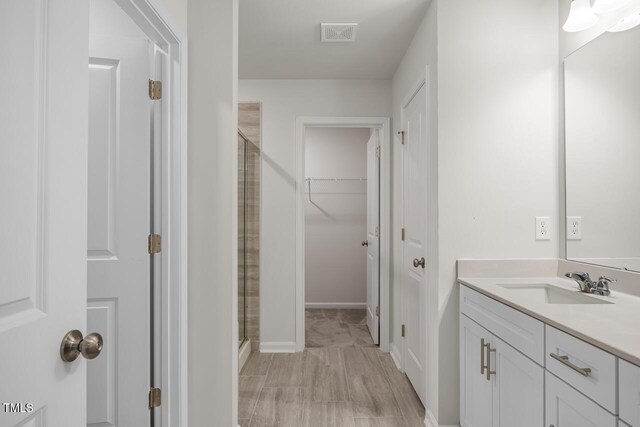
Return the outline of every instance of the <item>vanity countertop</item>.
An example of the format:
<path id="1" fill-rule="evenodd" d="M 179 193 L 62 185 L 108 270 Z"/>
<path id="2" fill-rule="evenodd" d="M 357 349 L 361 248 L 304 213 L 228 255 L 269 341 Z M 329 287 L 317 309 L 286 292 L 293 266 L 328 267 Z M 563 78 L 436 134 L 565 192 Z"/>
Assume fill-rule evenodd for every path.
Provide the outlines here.
<path id="1" fill-rule="evenodd" d="M 508 289 L 503 285 L 526 285 L 549 284 L 571 292 L 579 293 L 578 286 L 575 281 L 555 276 L 550 277 L 524 277 L 515 278 L 501 277 L 497 278 L 485 277 L 461 277 L 457 279 L 459 283 L 565 332 L 613 354 L 640 367 L 640 298 L 613 290 L 609 297 L 583 294 L 586 297 L 610 301 L 614 304 L 551 304 L 529 298 L 524 294 Z"/>

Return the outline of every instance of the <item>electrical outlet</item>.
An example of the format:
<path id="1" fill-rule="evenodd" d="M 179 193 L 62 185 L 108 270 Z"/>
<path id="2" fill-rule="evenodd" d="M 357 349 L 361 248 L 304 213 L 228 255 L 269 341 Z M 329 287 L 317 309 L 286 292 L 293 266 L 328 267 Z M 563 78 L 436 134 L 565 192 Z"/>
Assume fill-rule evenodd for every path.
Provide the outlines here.
<path id="1" fill-rule="evenodd" d="M 576 216 L 568 216 L 567 219 L 567 240 L 582 240 L 582 217 Z"/>
<path id="2" fill-rule="evenodd" d="M 550 240 L 550 217 L 536 217 L 536 240 Z"/>

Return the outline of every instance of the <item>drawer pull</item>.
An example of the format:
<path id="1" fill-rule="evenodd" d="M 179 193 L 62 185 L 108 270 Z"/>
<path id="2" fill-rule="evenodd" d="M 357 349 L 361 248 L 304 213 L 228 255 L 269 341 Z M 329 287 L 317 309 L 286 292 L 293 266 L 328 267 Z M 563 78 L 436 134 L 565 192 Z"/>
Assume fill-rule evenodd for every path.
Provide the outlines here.
<path id="1" fill-rule="evenodd" d="M 582 375 L 586 377 L 591 375 L 591 368 L 582 368 L 577 366 L 569 361 L 569 357 L 567 356 L 562 356 L 551 353 L 550 356 L 561 363 Z"/>
<path id="2" fill-rule="evenodd" d="M 481 367 L 480 371 L 481 375 L 484 375 L 485 371 L 485 369 L 489 369 L 488 368 L 485 363 L 485 347 L 490 345 L 489 344 L 485 344 L 485 340 L 483 337 L 481 340 L 480 357 L 481 355 Z"/>
<path id="3" fill-rule="evenodd" d="M 496 370 L 491 370 L 491 353 L 495 353 L 497 349 L 492 349 L 490 343 L 486 345 L 486 378 L 489 382 L 491 380 L 491 376 L 492 374 L 496 374 Z"/>

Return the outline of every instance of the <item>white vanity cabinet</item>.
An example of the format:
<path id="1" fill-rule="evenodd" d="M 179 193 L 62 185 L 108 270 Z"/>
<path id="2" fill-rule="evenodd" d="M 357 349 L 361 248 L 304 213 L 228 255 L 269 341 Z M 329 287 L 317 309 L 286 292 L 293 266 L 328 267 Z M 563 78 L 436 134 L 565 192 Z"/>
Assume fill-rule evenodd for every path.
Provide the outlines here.
<path id="1" fill-rule="evenodd" d="M 640 427 L 640 367 L 629 363 L 602 349 L 564 332 L 466 286 L 460 287 L 460 426 L 468 427 Z"/>
<path id="2" fill-rule="evenodd" d="M 460 319 L 461 393 L 461 427 L 541 427 L 543 423 L 544 405 L 544 369 L 529 358 L 509 345 L 465 314 L 461 314 Z M 479 309 L 484 315 L 490 316 L 503 328 L 512 329 L 508 322 L 501 321 L 493 315 L 491 304 L 500 304 L 493 301 L 482 300 L 480 307 L 475 303 L 479 300 L 472 298 L 479 295 L 470 295 L 473 300 L 466 301 L 475 309 Z"/>
<path id="3" fill-rule="evenodd" d="M 632 427 L 640 427 L 640 368 L 623 360 L 619 360 L 619 415 L 621 420 L 628 425 Z"/>

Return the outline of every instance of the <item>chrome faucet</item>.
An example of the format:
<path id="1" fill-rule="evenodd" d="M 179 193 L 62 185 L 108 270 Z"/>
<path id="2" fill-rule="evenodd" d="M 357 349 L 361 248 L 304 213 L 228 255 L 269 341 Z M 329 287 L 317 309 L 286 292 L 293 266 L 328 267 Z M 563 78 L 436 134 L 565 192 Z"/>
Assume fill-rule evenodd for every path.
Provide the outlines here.
<path id="1" fill-rule="evenodd" d="M 579 286 L 581 292 L 609 296 L 610 293 L 609 284 L 616 282 L 616 280 L 601 276 L 596 283 L 591 279 L 588 273 L 584 272 L 572 272 L 564 274 L 565 276 L 575 280 Z"/>

